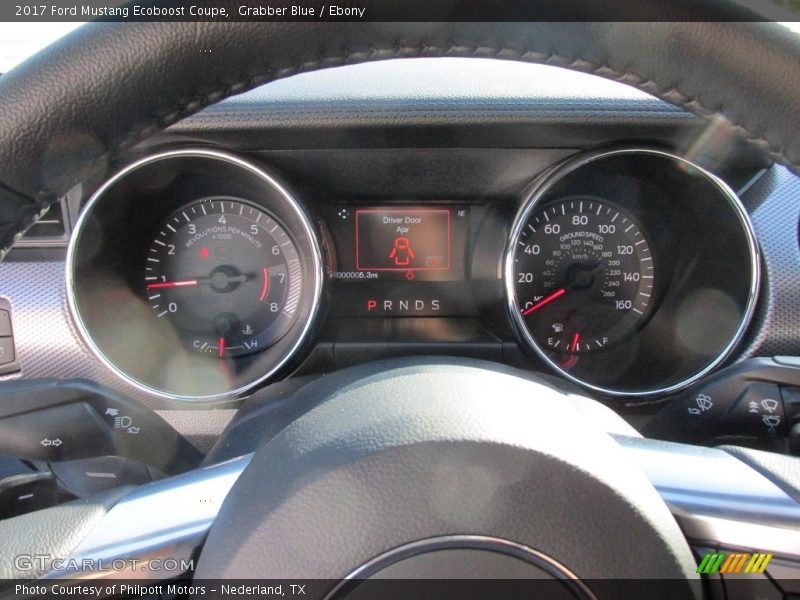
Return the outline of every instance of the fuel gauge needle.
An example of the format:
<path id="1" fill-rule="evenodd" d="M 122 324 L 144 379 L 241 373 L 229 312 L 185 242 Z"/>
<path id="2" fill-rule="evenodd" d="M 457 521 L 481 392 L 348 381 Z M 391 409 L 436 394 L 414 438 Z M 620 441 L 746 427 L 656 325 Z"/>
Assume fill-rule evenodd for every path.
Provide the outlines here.
<path id="1" fill-rule="evenodd" d="M 570 347 L 570 352 L 575 352 L 578 348 L 581 335 L 577 332 L 573 335 L 572 341 Z"/>
<path id="2" fill-rule="evenodd" d="M 522 314 L 523 316 L 527 316 L 542 307 L 565 294 L 566 292 L 566 288 L 560 288 L 554 292 L 538 302 L 523 311 Z"/>
<path id="3" fill-rule="evenodd" d="M 577 353 L 581 336 L 579 332 L 575 332 L 572 338 L 571 342 L 569 346 L 569 352 L 571 353 L 560 365 L 565 369 L 571 369 L 577 364 L 579 357 Z"/>

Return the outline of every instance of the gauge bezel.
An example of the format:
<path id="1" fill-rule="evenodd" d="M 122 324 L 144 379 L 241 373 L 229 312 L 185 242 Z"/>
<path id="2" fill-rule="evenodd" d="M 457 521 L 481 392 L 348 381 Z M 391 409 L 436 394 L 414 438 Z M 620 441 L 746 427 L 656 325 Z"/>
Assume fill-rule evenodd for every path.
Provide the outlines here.
<path id="1" fill-rule="evenodd" d="M 503 263 L 503 271 L 507 313 L 518 338 L 540 359 L 562 377 L 591 391 L 609 397 L 642 399 L 667 396 L 687 388 L 713 371 L 730 357 L 744 336 L 754 314 L 761 282 L 761 260 L 759 247 L 749 215 L 736 193 L 720 178 L 697 164 L 666 150 L 646 147 L 626 147 L 621 148 L 598 150 L 579 154 L 555 165 L 536 178 L 516 214 L 507 241 Z M 598 385 L 584 378 L 578 377 L 567 371 L 551 358 L 547 351 L 541 347 L 529 331 L 520 313 L 514 280 L 516 244 L 523 229 L 552 188 L 563 179 L 587 164 L 606 158 L 623 155 L 652 155 L 672 160 L 704 177 L 728 203 L 738 220 L 747 244 L 751 274 L 747 301 L 737 328 L 728 343 L 709 363 L 689 376 L 667 386 L 656 386 L 642 390 L 628 390 Z"/>
<path id="2" fill-rule="evenodd" d="M 198 403 L 212 403 L 238 398 L 270 380 L 282 371 L 306 344 L 318 320 L 324 278 L 322 252 L 317 233 L 305 210 L 295 197 L 270 173 L 255 163 L 227 152 L 199 147 L 191 147 L 161 151 L 132 162 L 103 183 L 84 206 L 73 230 L 73 234 L 68 247 L 66 262 L 66 296 L 70 315 L 82 339 L 94 355 L 112 372 L 134 388 L 155 396 L 174 401 Z M 276 192 L 302 229 L 302 234 L 310 246 L 310 251 L 306 257 L 310 289 L 304 292 L 308 298 L 309 306 L 307 316 L 295 335 L 296 339 L 276 362 L 257 377 L 220 392 L 202 395 L 178 393 L 152 385 L 128 373 L 114 362 L 97 342 L 82 316 L 79 305 L 75 274 L 78 247 L 85 228 L 94 211 L 104 200 L 109 192 L 127 177 L 142 168 L 155 163 L 172 159 L 189 159 L 193 158 L 220 161 L 246 171 Z M 271 352 L 269 348 L 259 355 Z M 289 232 L 295 239 L 298 234 Z"/>

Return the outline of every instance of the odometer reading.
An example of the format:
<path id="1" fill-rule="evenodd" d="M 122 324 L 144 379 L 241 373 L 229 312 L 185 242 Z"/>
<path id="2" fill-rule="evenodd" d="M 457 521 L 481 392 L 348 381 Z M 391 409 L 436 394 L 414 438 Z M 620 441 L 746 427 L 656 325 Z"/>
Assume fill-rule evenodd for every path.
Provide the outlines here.
<path id="1" fill-rule="evenodd" d="M 280 339 L 293 324 L 302 289 L 301 267 L 296 245 L 282 224 L 259 207 L 236 199 L 210 198 L 185 206 L 171 215 L 156 234 L 147 254 L 144 276 L 146 298 L 156 318 L 164 321 L 192 350 L 221 358 L 250 354 L 266 349 Z"/>
<path id="2" fill-rule="evenodd" d="M 646 314 L 653 294 L 655 270 L 649 245 L 638 225 L 627 214 L 603 201 L 590 197 L 569 197 L 548 205 L 533 213 L 523 227 L 515 243 L 513 283 L 515 307 L 529 333 L 540 347 L 574 355 L 596 351 L 621 340 L 634 331 Z"/>

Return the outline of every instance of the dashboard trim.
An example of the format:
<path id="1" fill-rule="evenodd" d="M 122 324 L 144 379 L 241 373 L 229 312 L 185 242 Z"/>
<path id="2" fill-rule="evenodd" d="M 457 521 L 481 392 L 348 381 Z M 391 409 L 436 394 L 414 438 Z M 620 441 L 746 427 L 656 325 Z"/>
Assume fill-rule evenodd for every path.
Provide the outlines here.
<path id="1" fill-rule="evenodd" d="M 197 403 L 214 402 L 238 397 L 267 381 L 290 361 L 307 341 L 320 312 L 320 303 L 324 278 L 322 251 L 314 226 L 306 211 L 288 190 L 272 176 L 256 164 L 227 152 L 199 147 L 168 150 L 149 155 L 128 165 L 110 178 L 97 190 L 83 208 L 73 230 L 66 257 L 66 293 L 69 312 L 83 341 L 97 358 L 114 374 L 138 390 L 169 400 Z M 108 358 L 94 341 L 77 307 L 76 284 L 74 276 L 77 247 L 84 226 L 93 208 L 103 197 L 106 191 L 127 175 L 143 166 L 166 159 L 187 157 L 208 158 L 227 162 L 249 171 L 264 180 L 280 194 L 297 215 L 312 248 L 311 257 L 311 277 L 313 281 L 313 288 L 310 293 L 312 303 L 308 318 L 304 324 L 296 342 L 291 346 L 285 356 L 273 367 L 251 382 L 231 390 L 212 395 L 194 396 L 175 394 L 148 385 L 128 375 Z"/>
<path id="2" fill-rule="evenodd" d="M 623 398 L 651 398 L 669 395 L 686 389 L 712 372 L 730 357 L 745 335 L 754 314 L 761 284 L 761 254 L 752 223 L 742 202 L 730 186 L 717 176 L 691 161 L 665 150 L 645 147 L 625 147 L 608 150 L 589 151 L 567 159 L 549 169 L 533 182 L 531 190 L 526 196 L 514 218 L 503 260 L 503 270 L 507 313 L 515 331 L 521 342 L 533 350 L 541 360 L 560 376 L 588 390 L 607 396 Z M 751 277 L 747 304 L 737 329 L 729 342 L 709 364 L 694 374 L 672 385 L 639 391 L 627 391 L 599 386 L 572 375 L 553 361 L 534 339 L 523 322 L 516 305 L 514 285 L 514 255 L 516 243 L 524 227 L 546 193 L 565 176 L 587 164 L 603 158 L 628 154 L 645 154 L 668 158 L 698 172 L 720 191 L 736 214 L 746 238 L 750 256 Z"/>

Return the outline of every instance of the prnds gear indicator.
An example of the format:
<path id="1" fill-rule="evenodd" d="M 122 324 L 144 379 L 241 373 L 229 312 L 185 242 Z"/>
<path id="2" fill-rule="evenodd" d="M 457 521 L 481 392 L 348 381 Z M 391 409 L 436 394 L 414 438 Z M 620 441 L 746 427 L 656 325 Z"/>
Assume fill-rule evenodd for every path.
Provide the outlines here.
<path id="1" fill-rule="evenodd" d="M 426 209 L 422 208 L 406 209 L 381 208 L 356 210 L 356 268 L 360 271 L 406 271 L 449 270 L 451 263 L 451 234 L 450 209 Z"/>

